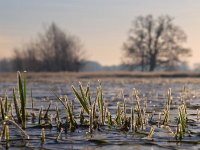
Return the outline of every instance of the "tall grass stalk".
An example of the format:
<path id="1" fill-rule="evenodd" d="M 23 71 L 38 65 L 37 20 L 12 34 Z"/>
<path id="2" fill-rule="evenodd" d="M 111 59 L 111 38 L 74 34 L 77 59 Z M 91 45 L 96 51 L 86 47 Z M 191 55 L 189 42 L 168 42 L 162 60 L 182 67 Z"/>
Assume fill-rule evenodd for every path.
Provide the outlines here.
<path id="1" fill-rule="evenodd" d="M 163 125 L 168 124 L 169 120 L 170 109 L 172 101 L 171 87 L 170 89 L 169 87 L 167 94 L 167 101 L 165 107 L 163 111 L 164 118 L 163 119 L 162 125 L 163 123 Z"/>
<path id="2" fill-rule="evenodd" d="M 19 123 L 23 122 L 22 121 L 20 113 L 20 108 L 19 110 L 18 102 L 16 98 L 15 88 L 13 88 L 13 100 L 16 114 L 18 122 Z"/>
<path id="3" fill-rule="evenodd" d="M 82 109 L 81 108 L 79 116 L 80 118 L 80 124 L 83 125 L 84 123 L 84 110 Z"/>
<path id="4" fill-rule="evenodd" d="M 67 111 L 70 123 L 70 129 L 73 131 L 77 126 L 77 124 L 75 120 L 71 109 L 69 103 L 69 101 L 66 95 L 64 99 L 65 100 Z"/>
<path id="5" fill-rule="evenodd" d="M 60 118 L 58 108 L 58 107 L 56 103 L 55 112 L 56 112 L 55 121 L 57 129 L 60 129 L 60 121 L 61 123 Z"/>
<path id="6" fill-rule="evenodd" d="M 81 82 L 79 82 L 79 87 L 81 94 L 82 99 L 84 100 L 86 104 L 88 104 L 87 97 L 86 96 L 88 91 L 86 87 L 86 89 L 85 93 Z"/>
<path id="7" fill-rule="evenodd" d="M 176 130 L 175 137 L 178 141 L 178 139 L 181 140 L 182 140 L 183 136 L 183 131 L 182 126 L 179 122 L 179 124 L 177 124 L 177 129 Z"/>
<path id="8" fill-rule="evenodd" d="M 93 130 L 93 121 L 92 108 L 91 108 L 89 112 L 89 133 L 92 134 Z"/>
<path id="9" fill-rule="evenodd" d="M 124 94 L 122 89 L 121 91 L 121 93 L 123 104 L 123 117 L 124 119 L 122 120 L 126 120 L 126 106 Z"/>
<path id="10" fill-rule="evenodd" d="M 20 97 L 21 110 L 22 122 L 22 129 L 24 129 L 25 131 L 26 125 L 26 72 L 24 72 L 24 82 L 22 82 L 21 75 L 19 71 L 18 72 L 18 89 Z"/>
<path id="11" fill-rule="evenodd" d="M 100 120 L 100 122 L 103 126 L 104 124 L 104 107 L 103 96 L 102 92 L 101 81 L 99 80 L 98 95 L 98 100 L 97 98 L 99 111 L 100 116 L 99 114 Z"/>
<path id="12" fill-rule="evenodd" d="M 9 126 L 7 124 L 5 127 L 5 134 L 6 148 L 10 147 L 9 146 Z"/>
<path id="13" fill-rule="evenodd" d="M 140 99 L 138 95 L 137 96 L 137 92 L 135 89 L 134 93 L 136 101 L 136 104 L 135 109 L 137 113 L 137 117 L 138 116 L 136 123 L 138 127 L 139 125 L 143 130 L 144 128 L 144 119 L 141 108 L 140 103 Z"/>
<path id="14" fill-rule="evenodd" d="M 115 119 L 117 126 L 121 126 L 121 115 L 120 102 L 117 102 L 117 114 Z"/>
<path id="15" fill-rule="evenodd" d="M 8 117 L 8 98 L 6 93 L 5 96 L 4 102 L 5 100 L 4 105 L 4 109 L 5 113 L 4 111 L 6 117 L 7 115 Z"/>
<path id="16" fill-rule="evenodd" d="M 184 109 L 184 106 L 183 105 L 178 108 L 179 119 L 178 119 L 180 124 L 181 124 L 182 131 L 185 132 L 186 130 L 187 125 L 186 122 L 187 119 L 186 116 Z"/>
<path id="17" fill-rule="evenodd" d="M 42 128 L 41 133 L 41 144 L 42 146 L 45 142 L 45 130 L 46 129 Z"/>
<path id="18" fill-rule="evenodd" d="M 42 106 L 39 111 L 38 120 L 38 124 L 41 125 L 42 120 L 43 108 Z"/>
<path id="19" fill-rule="evenodd" d="M 0 104 L 1 114 L 2 120 L 5 120 L 5 114 L 3 102 L 2 98 L 0 98 Z"/>
<path id="20" fill-rule="evenodd" d="M 90 86 L 90 84 L 88 82 L 86 89 L 85 94 L 88 100 L 89 105 L 91 106 L 92 105 L 91 100 Z"/>
<path id="21" fill-rule="evenodd" d="M 112 126 L 112 118 L 111 114 L 107 109 L 107 118 L 108 124 L 108 128 L 111 128 Z"/>
<path id="22" fill-rule="evenodd" d="M 134 111 L 132 106 L 131 108 L 131 130 L 134 131 L 134 119 L 135 121 L 134 116 Z"/>
<path id="23" fill-rule="evenodd" d="M 45 119 L 48 119 L 48 113 L 50 109 L 52 102 L 51 100 L 44 116 Z"/>
<path id="24" fill-rule="evenodd" d="M 186 103 L 185 102 L 183 98 L 184 97 L 181 97 L 182 107 L 183 112 L 185 116 L 186 122 L 188 120 L 188 116 Z"/>
<path id="25" fill-rule="evenodd" d="M 93 120 L 97 119 L 96 118 L 96 101 L 95 101 L 92 106 L 92 112 Z"/>

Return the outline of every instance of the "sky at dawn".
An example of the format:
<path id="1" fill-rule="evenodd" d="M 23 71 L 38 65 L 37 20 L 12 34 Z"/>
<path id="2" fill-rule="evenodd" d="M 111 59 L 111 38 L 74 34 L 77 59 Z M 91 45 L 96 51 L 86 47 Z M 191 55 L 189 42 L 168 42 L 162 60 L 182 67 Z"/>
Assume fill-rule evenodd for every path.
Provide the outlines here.
<path id="1" fill-rule="evenodd" d="M 89 60 L 94 60 L 103 65 L 116 65 L 121 63 L 122 56 L 122 45 L 127 39 L 127 33 L 131 26 L 131 22 L 136 17 L 140 15 L 146 15 L 151 14 L 155 16 L 163 15 L 167 14 L 175 18 L 174 23 L 182 28 L 188 36 L 188 40 L 186 46 L 192 48 L 192 57 L 189 58 L 189 65 L 191 66 L 196 63 L 200 63 L 200 0 L 165 0 L 167 1 L 159 0 L 0 0 L 0 58 L 11 57 L 13 48 L 24 46 L 22 45 L 36 38 L 38 33 L 42 33 L 47 26 L 54 22 L 63 30 L 79 37 L 83 44 L 86 55 Z"/>

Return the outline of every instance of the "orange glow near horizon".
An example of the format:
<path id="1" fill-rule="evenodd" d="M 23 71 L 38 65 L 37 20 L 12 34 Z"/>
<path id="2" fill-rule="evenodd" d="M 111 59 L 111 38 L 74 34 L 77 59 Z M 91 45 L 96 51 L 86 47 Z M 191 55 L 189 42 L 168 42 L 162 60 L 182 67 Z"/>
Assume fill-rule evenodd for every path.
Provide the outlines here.
<path id="1" fill-rule="evenodd" d="M 85 42 L 84 44 L 85 54 L 88 59 L 89 57 L 89 60 L 96 61 L 103 65 L 117 65 L 121 63 L 121 60 L 123 56 L 122 47 L 122 45 L 126 38 L 126 36 L 122 37 L 124 38 L 115 39 L 113 43 L 108 41 L 108 38 L 107 40 L 97 41 L 91 40 L 93 44 L 90 44 Z M 12 39 L 0 37 L 0 58 L 8 58 L 12 57 L 12 52 L 14 48 L 20 47 L 27 42 L 24 43 L 23 40 L 16 39 L 12 38 Z M 187 58 L 189 66 L 192 67 L 193 67 L 194 64 L 199 63 L 200 63 L 199 56 L 200 54 L 198 50 L 200 46 L 199 42 L 197 37 L 193 36 L 189 37 L 188 35 L 188 41 L 186 45 L 188 47 L 192 49 L 192 56 L 188 58 Z M 115 43 L 116 41 L 116 45 Z"/>

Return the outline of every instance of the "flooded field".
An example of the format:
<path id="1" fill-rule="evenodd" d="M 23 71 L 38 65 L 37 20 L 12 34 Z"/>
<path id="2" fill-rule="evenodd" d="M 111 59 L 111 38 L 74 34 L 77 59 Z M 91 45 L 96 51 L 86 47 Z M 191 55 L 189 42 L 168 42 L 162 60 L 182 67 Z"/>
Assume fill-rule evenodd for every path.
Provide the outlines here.
<path id="1" fill-rule="evenodd" d="M 143 78 L 119 77 L 110 78 L 103 77 L 83 78 L 73 77 L 67 78 L 61 75 L 56 80 L 56 76 L 38 77 L 27 77 L 26 112 L 26 127 L 25 131 L 21 131 L 21 123 L 17 122 L 16 110 L 13 100 L 13 88 L 16 88 L 16 98 L 20 99 L 18 92 L 18 84 L 16 75 L 3 78 L 6 80 L 1 79 L 0 85 L 1 105 L 6 106 L 6 96 L 8 101 L 7 108 L 1 108 L 0 124 L 1 132 L 1 141 L 0 148 L 21 149 L 102 149 L 113 149 L 117 150 L 122 149 L 200 149 L 200 111 L 200 79 L 196 78 Z M 78 96 L 82 98 L 87 105 L 84 107 L 81 103 Z M 9 140 L 6 136 L 7 130 L 2 130 L 9 127 Z M 15 126 L 14 121 L 20 128 Z M 75 91 L 71 88 L 73 84 Z M 83 87 L 83 94 L 80 87 Z"/>

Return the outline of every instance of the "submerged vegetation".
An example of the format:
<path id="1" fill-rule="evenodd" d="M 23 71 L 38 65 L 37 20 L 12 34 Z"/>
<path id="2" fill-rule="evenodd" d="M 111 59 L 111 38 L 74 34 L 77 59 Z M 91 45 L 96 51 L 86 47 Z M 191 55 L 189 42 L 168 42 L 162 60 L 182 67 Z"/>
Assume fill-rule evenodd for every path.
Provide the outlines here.
<path id="1" fill-rule="evenodd" d="M 1 124 L 0 126 L 1 130 L 0 137 L 1 145 L 7 148 L 15 145 L 14 143 L 21 141 L 22 145 L 28 147 L 33 147 L 36 145 L 31 145 L 31 140 L 36 140 L 41 143 L 41 146 L 45 146 L 46 141 L 52 140 L 57 144 L 69 143 L 69 141 L 62 140 L 62 135 L 69 136 L 75 133 L 84 135 L 84 139 L 89 143 L 100 145 L 121 144 L 109 141 L 104 138 L 98 138 L 98 135 L 103 134 L 116 134 L 123 137 L 125 135 L 129 137 L 127 141 L 122 142 L 123 145 L 127 142 L 127 144 L 140 142 L 154 144 L 154 142 L 186 143 L 195 144 L 199 144 L 199 141 L 194 138 L 199 136 L 199 132 L 195 132 L 193 126 L 199 127 L 199 111 L 197 110 L 194 114 L 188 113 L 188 107 L 191 107 L 190 103 L 192 98 L 192 92 L 184 87 L 180 92 L 178 97 L 173 97 L 173 92 L 170 87 L 165 95 L 164 93 L 164 100 L 157 97 L 157 102 L 161 103 L 162 109 L 158 109 L 151 101 L 149 97 L 135 89 L 128 95 L 125 95 L 122 89 L 115 100 L 106 100 L 104 97 L 104 92 L 101 81 L 98 81 L 98 85 L 95 90 L 91 88 L 89 82 L 85 88 L 81 82 L 79 82 L 78 87 L 74 85 L 71 86 L 74 95 L 69 97 L 68 95 L 60 95 L 54 90 L 51 91 L 57 101 L 50 101 L 46 108 L 43 106 L 39 109 L 34 108 L 34 93 L 32 93 L 32 89 L 27 89 L 26 72 L 24 72 L 22 79 L 20 72 L 17 73 L 18 83 L 18 87 L 16 91 L 14 87 L 11 95 L 5 94 L 5 98 L 0 98 L 0 110 L 1 114 L 0 118 Z M 49 138 L 47 132 L 49 129 L 55 134 L 54 138 Z M 38 129 L 41 136 L 36 138 L 32 131 Z M 30 99 L 30 109 L 27 105 L 27 100 Z M 27 91 L 31 91 L 30 97 L 27 97 Z M 20 135 L 16 137 L 17 131 L 19 131 Z M 160 141 L 156 140 L 158 139 L 163 139 Z M 79 138 L 80 135 L 76 137 Z"/>

